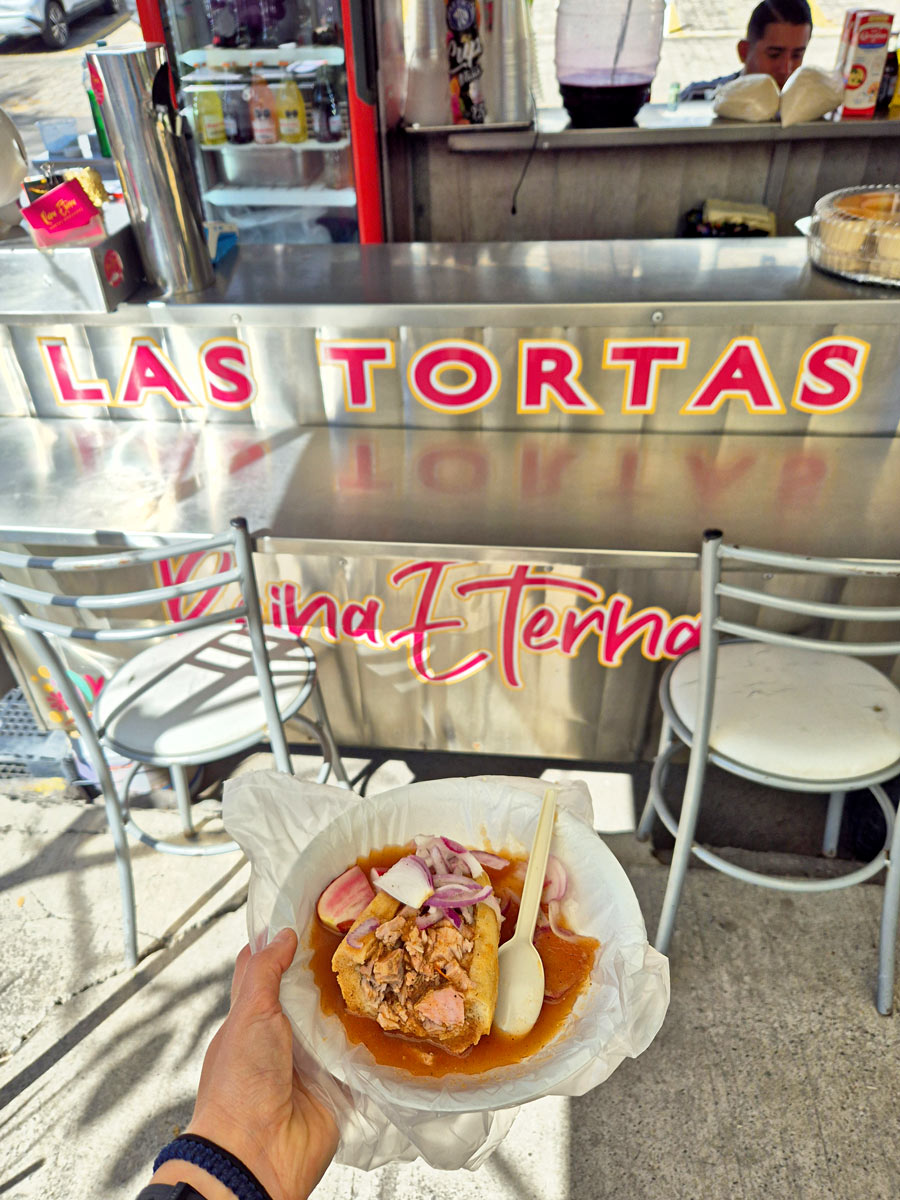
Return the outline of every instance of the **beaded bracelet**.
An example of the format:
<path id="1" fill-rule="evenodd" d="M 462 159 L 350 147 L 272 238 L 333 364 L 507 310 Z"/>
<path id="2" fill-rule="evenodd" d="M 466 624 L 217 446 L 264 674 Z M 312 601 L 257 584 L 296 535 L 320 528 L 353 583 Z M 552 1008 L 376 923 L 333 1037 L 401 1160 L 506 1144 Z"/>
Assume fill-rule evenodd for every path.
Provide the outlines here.
<path id="1" fill-rule="evenodd" d="M 222 1183 L 240 1200 L 272 1200 L 269 1194 L 252 1173 L 241 1161 L 229 1152 L 208 1139 L 194 1134 L 184 1134 L 177 1137 L 160 1151 L 152 1165 L 155 1172 L 163 1163 L 174 1160 L 188 1162 L 202 1169 Z"/>

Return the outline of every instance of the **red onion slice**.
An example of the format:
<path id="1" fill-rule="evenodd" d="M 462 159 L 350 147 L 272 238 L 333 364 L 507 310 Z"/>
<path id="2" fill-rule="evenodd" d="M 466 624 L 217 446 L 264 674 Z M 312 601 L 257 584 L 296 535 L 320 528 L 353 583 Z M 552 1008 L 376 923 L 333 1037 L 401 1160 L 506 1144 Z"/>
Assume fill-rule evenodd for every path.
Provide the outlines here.
<path id="1" fill-rule="evenodd" d="M 428 928 L 443 918 L 444 914 L 439 908 L 427 907 L 424 912 L 417 916 L 416 921 L 417 928 L 421 930 Z"/>
<path id="2" fill-rule="evenodd" d="M 406 905 L 418 910 L 432 894 L 433 890 L 430 873 L 423 860 L 415 855 L 408 855 L 402 858 L 378 879 L 378 888 Z"/>
<path id="3" fill-rule="evenodd" d="M 346 935 L 346 941 L 348 945 L 354 948 L 359 948 L 367 935 L 372 932 L 378 927 L 380 923 L 378 919 L 373 917 L 363 921 Z"/>
<path id="4" fill-rule="evenodd" d="M 503 858 L 497 855 L 484 851 L 475 850 L 470 853 L 482 866 L 489 869 L 500 870 L 509 865 L 509 860 Z"/>
<path id="5" fill-rule="evenodd" d="M 467 887 L 461 884 L 444 886 L 436 890 L 429 898 L 429 903 L 437 907 L 445 908 L 450 907 L 458 907 L 475 904 L 486 900 L 493 894 L 490 885 Z"/>
<path id="6" fill-rule="evenodd" d="M 561 906 L 559 901 L 551 901 L 548 907 L 548 914 L 550 926 L 554 935 L 564 940 L 575 940 L 577 935 L 560 924 L 561 910 Z"/>
<path id="7" fill-rule="evenodd" d="M 545 877 L 545 882 L 542 894 L 542 904 L 546 905 L 553 901 L 559 901 L 563 899 L 567 890 L 567 875 L 564 867 L 560 860 L 551 854 L 548 859 Z"/>
<path id="8" fill-rule="evenodd" d="M 440 840 L 449 850 L 456 854 L 462 855 L 467 853 L 467 848 L 461 845 L 461 844 L 446 837 L 441 837 Z"/>

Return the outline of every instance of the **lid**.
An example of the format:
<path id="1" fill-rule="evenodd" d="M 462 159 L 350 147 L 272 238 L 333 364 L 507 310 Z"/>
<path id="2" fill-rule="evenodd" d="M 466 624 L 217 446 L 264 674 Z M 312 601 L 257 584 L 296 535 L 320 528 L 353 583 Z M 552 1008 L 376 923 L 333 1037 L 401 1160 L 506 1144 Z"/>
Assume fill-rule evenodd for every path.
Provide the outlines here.
<path id="1" fill-rule="evenodd" d="M 810 260 L 821 268 L 860 282 L 885 283 L 900 287 L 900 185 L 877 185 L 843 189 L 826 195 L 815 205 L 807 243 Z"/>

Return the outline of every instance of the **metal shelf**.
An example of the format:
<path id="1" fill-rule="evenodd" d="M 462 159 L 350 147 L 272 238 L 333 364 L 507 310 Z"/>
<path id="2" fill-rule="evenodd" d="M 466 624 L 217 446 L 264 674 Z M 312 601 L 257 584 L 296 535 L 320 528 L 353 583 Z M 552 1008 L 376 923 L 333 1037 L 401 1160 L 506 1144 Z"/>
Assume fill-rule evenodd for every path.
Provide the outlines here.
<path id="1" fill-rule="evenodd" d="M 329 143 L 319 142 L 311 137 L 302 142 L 294 143 L 280 141 L 272 144 L 246 143 L 239 144 L 226 142 L 213 145 L 197 142 L 199 149 L 210 152 L 223 152 L 256 155 L 263 155 L 288 149 L 299 153 L 308 152 L 326 152 L 346 149 L 350 144 L 350 139 L 344 138 L 338 141 Z"/>
<path id="2" fill-rule="evenodd" d="M 296 207 L 300 206 L 338 208 L 352 208 L 356 206 L 356 192 L 354 188 L 338 189 L 312 186 L 304 188 L 279 187 L 263 188 L 218 186 L 205 193 L 205 202 L 215 205 L 240 205 L 254 207 Z"/>
<path id="3" fill-rule="evenodd" d="M 339 66 L 344 64 L 345 56 L 343 46 L 291 46 L 282 47 L 232 48 L 208 47 L 191 50 L 179 56 L 181 62 L 193 68 L 206 66 L 219 67 L 230 65 L 237 67 L 251 67 L 258 64 L 266 66 L 277 67 L 284 63 L 298 63 L 321 64 Z"/>

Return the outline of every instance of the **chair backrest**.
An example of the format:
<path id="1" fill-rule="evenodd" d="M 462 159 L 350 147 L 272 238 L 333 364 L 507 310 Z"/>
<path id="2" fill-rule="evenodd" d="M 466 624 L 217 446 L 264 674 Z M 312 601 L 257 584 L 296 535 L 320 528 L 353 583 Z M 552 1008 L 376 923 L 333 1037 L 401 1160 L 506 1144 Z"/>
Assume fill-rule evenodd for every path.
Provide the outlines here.
<path id="1" fill-rule="evenodd" d="M 254 670 L 259 683 L 273 753 L 279 770 L 291 774 L 290 758 L 278 712 L 266 647 L 252 553 L 252 542 L 244 518 L 235 518 L 223 535 L 194 540 L 160 535 L 151 548 L 113 549 L 97 553 L 51 557 L 0 550 L 0 604 L 17 623 L 35 655 L 49 663 L 56 683 L 85 743 L 100 754 L 95 731 L 77 686 L 73 683 L 57 647 L 57 639 L 104 643 L 141 642 L 178 635 L 193 629 L 245 620 L 250 641 Z M 114 590 L 112 573 L 129 571 L 176 557 L 183 562 L 195 554 L 214 564 L 211 573 L 139 590 L 115 580 L 124 590 Z M 111 573 L 111 589 L 95 595 L 73 593 L 72 589 L 49 591 L 15 582 L 6 575 L 11 570 L 40 570 L 52 573 L 55 584 L 72 573 Z M 146 608 L 236 584 L 241 598 L 229 608 L 204 607 L 195 615 L 159 623 L 147 617 Z M 46 616 L 45 609 L 115 616 L 115 627 L 65 623 Z M 77 546 L 79 535 L 73 533 L 64 540 Z M 126 545 L 124 536 L 115 535 L 109 540 Z M 142 617 L 134 614 L 134 610 L 144 610 Z"/>
<path id="2" fill-rule="evenodd" d="M 727 599 L 745 602 L 767 609 L 834 622 L 900 623 L 900 606 L 865 605 L 797 598 L 774 594 L 755 587 L 740 586 L 722 581 L 722 564 L 728 562 L 746 565 L 750 568 L 808 575 L 866 579 L 900 579 L 900 562 L 813 557 L 747 547 L 725 543 L 721 531 L 709 530 L 704 533 L 701 555 L 701 640 L 704 626 L 712 634 L 720 634 L 783 646 L 795 646 L 846 655 L 865 656 L 900 656 L 900 641 L 895 634 L 894 640 L 855 641 L 816 637 L 804 632 L 783 632 L 722 618 L 720 600 Z"/>

